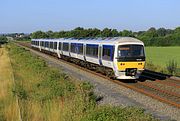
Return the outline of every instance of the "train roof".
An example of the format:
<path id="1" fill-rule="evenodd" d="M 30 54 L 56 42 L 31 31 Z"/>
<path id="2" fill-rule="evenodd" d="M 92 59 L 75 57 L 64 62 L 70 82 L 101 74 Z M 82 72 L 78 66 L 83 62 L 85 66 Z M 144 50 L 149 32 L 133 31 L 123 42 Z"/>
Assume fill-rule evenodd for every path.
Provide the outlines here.
<path id="1" fill-rule="evenodd" d="M 128 43 L 136 43 L 143 44 L 143 42 L 135 38 L 129 37 L 111 37 L 107 38 L 83 38 L 79 39 L 71 38 L 67 38 L 51 39 L 33 39 L 31 40 L 40 41 L 64 41 L 68 42 L 83 43 L 96 43 L 109 44 Z"/>

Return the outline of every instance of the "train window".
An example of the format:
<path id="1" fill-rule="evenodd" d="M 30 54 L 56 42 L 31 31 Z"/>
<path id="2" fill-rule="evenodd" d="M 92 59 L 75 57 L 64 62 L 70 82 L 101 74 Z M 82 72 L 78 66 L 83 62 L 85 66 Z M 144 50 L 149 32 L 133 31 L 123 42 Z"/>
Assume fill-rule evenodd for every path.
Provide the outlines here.
<path id="1" fill-rule="evenodd" d="M 118 57 L 143 57 L 144 55 L 144 49 L 143 45 L 119 45 L 118 50 Z"/>
<path id="2" fill-rule="evenodd" d="M 47 48 L 49 48 L 49 42 L 47 42 Z"/>
<path id="3" fill-rule="evenodd" d="M 91 44 L 87 44 L 86 47 L 86 54 L 87 56 L 98 57 L 98 45 Z"/>
<path id="4" fill-rule="evenodd" d="M 71 43 L 71 52 L 76 53 L 76 43 Z"/>
<path id="5" fill-rule="evenodd" d="M 59 50 L 61 50 L 61 42 L 59 42 Z"/>
<path id="6" fill-rule="evenodd" d="M 53 49 L 53 42 L 50 42 L 50 48 Z"/>
<path id="7" fill-rule="evenodd" d="M 45 47 L 44 41 L 42 41 L 42 46 Z"/>
<path id="8" fill-rule="evenodd" d="M 54 49 L 57 49 L 57 42 L 54 42 Z"/>
<path id="9" fill-rule="evenodd" d="M 77 43 L 77 53 L 79 54 L 83 54 L 83 44 L 79 43 L 78 45 Z"/>
<path id="10" fill-rule="evenodd" d="M 69 43 L 63 43 L 63 51 L 69 51 Z"/>
<path id="11" fill-rule="evenodd" d="M 39 41 L 37 41 L 37 46 L 39 46 Z"/>
<path id="12" fill-rule="evenodd" d="M 113 61 L 114 53 L 114 46 L 108 45 L 103 45 L 103 48 L 102 59 L 106 60 Z"/>
<path id="13" fill-rule="evenodd" d="M 45 42 L 45 47 L 49 48 L 49 42 Z"/>

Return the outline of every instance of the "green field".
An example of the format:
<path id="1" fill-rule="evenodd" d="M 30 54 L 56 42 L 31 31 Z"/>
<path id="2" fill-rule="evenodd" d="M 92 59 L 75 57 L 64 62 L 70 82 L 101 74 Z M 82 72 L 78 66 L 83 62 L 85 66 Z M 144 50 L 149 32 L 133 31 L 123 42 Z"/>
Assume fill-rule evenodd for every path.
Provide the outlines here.
<path id="1" fill-rule="evenodd" d="M 166 67 L 166 66 L 170 59 L 171 60 L 175 60 L 177 63 L 179 68 L 180 66 L 180 46 L 175 46 L 177 47 L 145 47 L 146 53 L 146 58 L 147 56 L 146 60 L 149 62 L 151 61 L 153 64 L 158 65 L 162 67 Z"/>

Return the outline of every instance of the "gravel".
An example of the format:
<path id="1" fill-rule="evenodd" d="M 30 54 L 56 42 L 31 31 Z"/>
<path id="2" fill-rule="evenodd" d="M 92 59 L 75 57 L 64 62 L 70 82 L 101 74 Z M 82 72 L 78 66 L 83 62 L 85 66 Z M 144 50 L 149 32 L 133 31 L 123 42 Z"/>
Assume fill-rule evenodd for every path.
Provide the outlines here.
<path id="1" fill-rule="evenodd" d="M 151 114 L 156 118 L 160 119 L 161 120 L 175 120 L 180 121 L 180 109 L 177 108 L 164 103 L 160 102 L 157 100 L 134 91 L 109 81 L 101 77 L 99 77 L 88 72 L 83 71 L 70 65 L 58 60 L 53 58 L 50 58 L 46 55 L 41 53 L 35 52 L 37 51 L 32 50 L 33 53 L 40 56 L 46 60 L 50 66 L 52 66 L 64 71 L 67 74 L 76 79 L 73 80 L 89 81 L 92 85 L 93 84 L 95 88 L 94 89 L 95 94 L 101 97 L 103 97 L 101 101 L 98 101 L 99 105 L 108 105 L 106 104 L 117 106 L 133 106 L 142 108 L 146 110 L 146 112 Z"/>

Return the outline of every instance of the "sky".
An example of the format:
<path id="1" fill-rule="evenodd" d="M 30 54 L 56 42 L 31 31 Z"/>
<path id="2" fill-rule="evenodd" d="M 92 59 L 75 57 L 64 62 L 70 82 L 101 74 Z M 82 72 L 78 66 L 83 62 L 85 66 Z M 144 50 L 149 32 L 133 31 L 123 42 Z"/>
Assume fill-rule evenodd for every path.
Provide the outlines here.
<path id="1" fill-rule="evenodd" d="M 180 25 L 180 0 L 0 0 L 0 33 L 8 33 L 21 32 L 28 33 L 33 32 L 39 30 L 46 31 L 51 30 L 53 31 L 70 30 L 80 26 L 86 28 L 97 28 L 102 29 L 106 27 L 116 29 L 120 31 L 125 29 L 135 31 L 147 30 L 151 27 L 155 27 L 158 28 L 163 27 L 173 29 Z"/>

